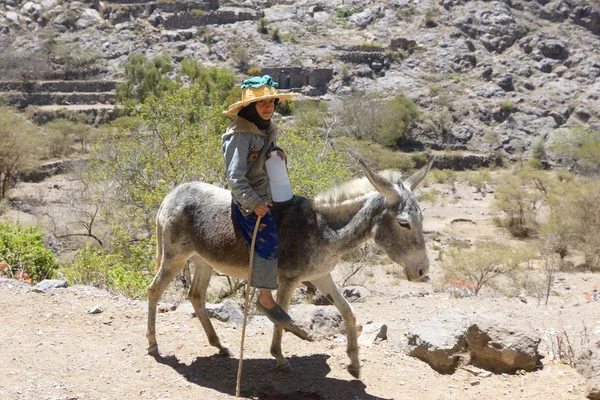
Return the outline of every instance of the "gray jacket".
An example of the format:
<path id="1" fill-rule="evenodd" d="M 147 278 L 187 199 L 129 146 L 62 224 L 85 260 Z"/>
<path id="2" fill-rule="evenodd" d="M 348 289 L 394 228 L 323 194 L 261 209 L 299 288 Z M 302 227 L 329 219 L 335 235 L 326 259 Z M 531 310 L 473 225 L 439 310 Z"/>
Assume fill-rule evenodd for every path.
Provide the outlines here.
<path id="1" fill-rule="evenodd" d="M 271 191 L 265 165 L 266 159 L 266 151 L 271 144 L 275 145 L 275 141 L 279 133 L 276 125 L 271 121 L 269 128 L 263 131 L 251 122 L 241 117 L 237 117 L 228 127 L 226 132 L 222 137 L 222 148 L 224 157 L 226 176 L 234 199 L 240 204 L 243 214 L 248 215 L 260 201 L 271 201 Z"/>

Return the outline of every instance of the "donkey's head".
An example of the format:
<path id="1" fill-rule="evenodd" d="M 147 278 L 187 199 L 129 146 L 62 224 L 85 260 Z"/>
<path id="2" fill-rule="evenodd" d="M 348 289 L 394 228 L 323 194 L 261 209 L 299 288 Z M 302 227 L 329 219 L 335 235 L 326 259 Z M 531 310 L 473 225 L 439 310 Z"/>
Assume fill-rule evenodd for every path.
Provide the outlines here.
<path id="1" fill-rule="evenodd" d="M 427 165 L 404 181 L 387 171 L 381 174 L 371 170 L 362 160 L 358 159 L 366 176 L 376 190 L 384 196 L 385 200 L 384 210 L 376 219 L 373 229 L 373 237 L 378 246 L 382 247 L 393 261 L 403 266 L 407 278 L 412 281 L 418 280 L 426 275 L 429 269 L 429 261 L 426 250 L 423 234 L 423 215 L 420 207 L 412 191 L 422 181 L 433 163 L 433 157 Z"/>

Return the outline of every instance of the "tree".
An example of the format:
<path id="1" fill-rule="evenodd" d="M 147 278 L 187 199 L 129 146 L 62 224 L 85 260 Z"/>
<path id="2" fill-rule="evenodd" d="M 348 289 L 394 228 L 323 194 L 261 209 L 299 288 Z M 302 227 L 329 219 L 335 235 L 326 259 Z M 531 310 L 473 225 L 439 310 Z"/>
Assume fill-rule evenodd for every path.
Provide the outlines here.
<path id="1" fill-rule="evenodd" d="M 340 120 L 341 125 L 339 130 L 344 134 L 349 134 L 360 140 L 371 140 L 388 147 L 397 147 L 406 136 L 408 129 L 416 120 L 418 116 L 417 105 L 411 100 L 402 96 L 397 96 L 388 101 L 370 96 L 366 96 L 358 92 L 343 101 Z"/>
<path id="2" fill-rule="evenodd" d="M 515 246 L 502 244 L 494 242 L 481 242 L 471 249 L 454 248 L 443 253 L 442 262 L 444 270 L 444 279 L 449 282 L 466 282 L 476 296 L 484 286 L 494 286 L 495 281 L 501 276 L 512 277 L 519 271 L 521 264 L 533 257 L 531 248 L 524 246 Z"/>
<path id="3" fill-rule="evenodd" d="M 600 131 L 595 131 L 587 130 L 580 126 L 574 126 L 569 128 L 557 130 L 557 138 L 550 146 L 550 150 L 561 158 L 576 172 L 585 175 L 596 175 L 600 173 Z"/>
<path id="4" fill-rule="evenodd" d="M 7 192 L 13 184 L 14 174 L 20 169 L 27 166 L 31 163 L 40 147 L 41 141 L 41 135 L 36 127 L 14 112 L 10 108 L 0 107 L 0 199 L 4 198 Z"/>
<path id="5" fill-rule="evenodd" d="M 133 108 L 136 104 L 143 103 L 147 97 L 152 96 L 160 97 L 162 93 L 165 93 L 176 89 L 180 84 L 168 76 L 174 69 L 170 56 L 163 54 L 149 61 L 143 54 L 137 53 L 133 53 L 124 65 L 126 82 L 117 86 L 117 99 L 129 109 Z"/>

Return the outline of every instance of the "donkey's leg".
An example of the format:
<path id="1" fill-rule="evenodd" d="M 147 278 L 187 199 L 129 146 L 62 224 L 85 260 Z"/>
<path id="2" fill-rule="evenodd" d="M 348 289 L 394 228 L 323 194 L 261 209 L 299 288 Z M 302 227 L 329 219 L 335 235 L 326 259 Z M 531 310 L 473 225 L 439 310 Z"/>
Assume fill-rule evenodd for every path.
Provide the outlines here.
<path id="1" fill-rule="evenodd" d="M 192 285 L 190 289 L 188 297 L 193 306 L 197 316 L 201 323 L 211 345 L 217 347 L 221 356 L 233 356 L 232 350 L 222 344 L 210 320 L 205 307 L 207 290 L 209 285 L 213 270 L 211 266 L 204 261 L 201 257 L 194 255 L 195 270 Z"/>
<path id="2" fill-rule="evenodd" d="M 287 359 L 283 356 L 281 346 L 283 327 L 275 325 L 270 352 L 273 357 L 275 357 L 277 365 L 275 367 L 278 371 L 293 374 L 293 369 Z M 279 282 L 279 287 L 277 291 L 277 303 L 283 310 L 288 311 L 294 289 L 297 287 L 298 282 Z"/>
<path id="3" fill-rule="evenodd" d="M 346 300 L 340 292 L 329 273 L 327 275 L 321 278 L 311 281 L 323 294 L 331 296 L 335 305 L 343 317 L 345 323 L 347 339 L 347 353 L 351 361 L 351 364 L 347 368 L 351 375 L 360 380 L 360 367 L 358 351 L 356 320 L 352 307 Z"/>
<path id="4" fill-rule="evenodd" d="M 181 256 L 175 257 L 164 254 L 160 254 L 160 267 L 148 289 L 148 326 L 146 335 L 149 343 L 148 350 L 148 354 L 155 356 L 159 355 L 155 332 L 156 318 L 156 314 L 158 302 L 166 289 L 175 277 L 183 268 L 187 259 Z"/>

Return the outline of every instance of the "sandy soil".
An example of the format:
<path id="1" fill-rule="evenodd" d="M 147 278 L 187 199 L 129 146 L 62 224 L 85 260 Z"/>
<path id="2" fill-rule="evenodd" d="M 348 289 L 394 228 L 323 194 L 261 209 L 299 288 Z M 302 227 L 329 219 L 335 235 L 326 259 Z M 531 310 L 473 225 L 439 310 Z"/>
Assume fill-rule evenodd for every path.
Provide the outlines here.
<path id="1" fill-rule="evenodd" d="M 242 397 L 259 399 L 584 399 L 585 380 L 573 368 L 551 357 L 556 348 L 556 338 L 566 332 L 575 351 L 584 336 L 600 335 L 600 309 L 597 302 L 586 302 L 585 293 L 600 285 L 600 274 L 559 274 L 548 306 L 540 305 L 536 298 L 526 297 L 526 303 L 517 298 L 485 296 L 477 298 L 454 298 L 444 291 L 435 292 L 433 283 L 412 283 L 399 279 L 392 265 L 373 263 L 353 281 L 363 296 L 353 304 L 359 324 L 382 322 L 388 326 L 388 339 L 360 349 L 363 380 L 354 380 L 345 369 L 348 362 L 343 337 L 333 336 L 309 344 L 289 334 L 284 335 L 283 350 L 295 369 L 295 375 L 283 375 L 270 370 L 275 364 L 269 353 L 271 326 L 254 321 L 248 327 L 245 350 L 242 389 Z M 157 324 L 160 357 L 156 359 L 146 355 L 146 303 L 123 298 L 89 287 L 59 289 L 43 294 L 5 283 L 0 285 L 0 367 L 0 399 L 230 399 L 235 395 L 238 358 L 221 358 L 208 343 L 198 320 L 179 310 L 159 314 Z M 500 313 L 517 326 L 533 329 L 543 338 L 539 349 L 544 358 L 542 368 L 523 375 L 495 374 L 487 378 L 476 377 L 462 369 L 450 375 L 440 375 L 423 362 L 407 355 L 406 331 L 449 307 L 476 313 Z M 480 237 L 496 237 L 500 240 L 511 240 L 491 223 L 488 208 L 492 195 L 482 196 L 466 186 L 460 186 L 456 194 L 449 192 L 444 201 L 426 205 L 426 229 L 429 237 L 442 237 L 442 243 L 448 240 L 474 240 Z M 239 356 L 241 325 L 213 320 L 220 338 Z M 432 276 L 438 273 L 437 251 L 431 250 Z M 56 191 L 54 184 L 39 184 L 40 190 Z M 350 268 L 342 265 L 338 270 L 338 279 Z M 95 305 L 103 311 L 98 314 L 87 313 Z"/>

